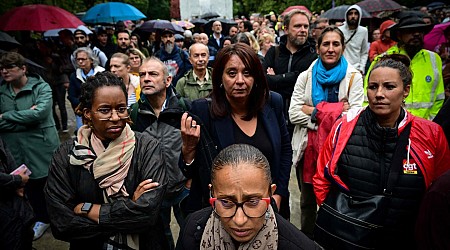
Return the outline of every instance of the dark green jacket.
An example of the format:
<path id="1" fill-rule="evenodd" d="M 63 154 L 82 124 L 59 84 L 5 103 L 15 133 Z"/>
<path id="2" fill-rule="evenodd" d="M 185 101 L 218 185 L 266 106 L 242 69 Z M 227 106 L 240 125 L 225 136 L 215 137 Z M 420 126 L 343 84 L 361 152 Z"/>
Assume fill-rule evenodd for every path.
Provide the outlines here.
<path id="1" fill-rule="evenodd" d="M 185 74 L 184 77 L 180 78 L 177 83 L 176 88 L 177 93 L 183 97 L 190 100 L 193 100 L 206 97 L 211 92 L 213 87 L 212 82 L 212 69 L 208 67 L 209 80 L 204 83 L 205 84 L 201 86 L 195 81 L 193 73 L 193 69 L 192 69 Z"/>
<path id="2" fill-rule="evenodd" d="M 52 114 L 52 91 L 49 85 L 39 75 L 29 75 L 27 84 L 16 94 L 11 88 L 9 83 L 3 83 L 0 87 L 0 112 L 3 116 L 0 120 L 0 135 L 8 146 L 17 164 L 26 164 L 32 172 L 30 179 L 36 179 L 46 177 L 53 152 L 59 145 L 60 141 Z M 31 109 L 34 105 L 36 107 Z"/>

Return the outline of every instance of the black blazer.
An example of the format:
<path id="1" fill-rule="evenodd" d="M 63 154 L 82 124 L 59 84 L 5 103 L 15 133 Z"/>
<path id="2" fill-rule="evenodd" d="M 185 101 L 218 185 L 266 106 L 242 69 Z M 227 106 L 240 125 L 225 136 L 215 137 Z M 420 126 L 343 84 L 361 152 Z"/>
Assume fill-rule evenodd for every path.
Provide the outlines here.
<path id="1" fill-rule="evenodd" d="M 258 114 L 258 118 L 262 120 L 263 125 L 267 132 L 273 148 L 273 159 L 269 162 L 273 181 L 277 186 L 275 193 L 285 197 L 289 197 L 288 187 L 292 162 L 292 149 L 289 135 L 287 130 L 285 118 L 282 111 L 282 99 L 279 93 L 271 92 L 268 102 L 264 106 L 262 111 Z M 198 99 L 193 102 L 191 112 L 200 118 L 205 127 L 203 128 L 207 129 L 219 153 L 224 148 L 235 143 L 234 139 L 232 118 L 229 116 L 218 119 L 214 119 L 210 116 L 209 109 L 209 105 L 207 99 Z M 201 203 L 202 190 L 207 190 L 203 193 L 209 194 L 207 185 L 200 186 L 198 169 L 200 164 L 197 160 L 200 152 L 197 149 L 197 154 L 194 162 L 191 166 L 187 167 L 180 161 L 180 166 L 182 170 L 188 178 L 192 178 L 192 185 L 188 203 L 185 208 L 187 212 L 197 211 L 203 206 L 197 205 Z"/>

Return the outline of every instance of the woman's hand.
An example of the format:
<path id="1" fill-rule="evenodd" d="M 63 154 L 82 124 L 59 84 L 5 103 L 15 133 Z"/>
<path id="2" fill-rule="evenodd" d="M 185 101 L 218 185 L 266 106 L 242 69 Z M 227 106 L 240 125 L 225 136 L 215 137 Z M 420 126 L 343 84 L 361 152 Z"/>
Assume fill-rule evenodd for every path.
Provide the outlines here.
<path id="1" fill-rule="evenodd" d="M 343 104 L 343 108 L 342 112 L 347 112 L 349 110 L 350 106 L 348 101 L 349 100 L 345 98 L 340 101 L 343 102 L 344 106 Z"/>
<path id="2" fill-rule="evenodd" d="M 184 113 L 181 119 L 181 135 L 183 144 L 182 147 L 183 159 L 185 163 L 190 163 L 195 159 L 196 148 L 200 138 L 200 125 L 197 125 L 195 120 L 190 116 L 186 113 Z"/>
<path id="3" fill-rule="evenodd" d="M 159 186 L 159 183 L 157 182 L 152 182 L 152 179 L 148 179 L 143 181 L 142 181 L 138 186 L 133 195 L 132 201 L 136 202 L 142 194 L 151 190 Z"/>
<path id="4" fill-rule="evenodd" d="M 275 72 L 273 68 L 269 67 L 268 66 L 266 74 L 267 73 L 269 75 L 275 75 Z"/>
<path id="5" fill-rule="evenodd" d="M 313 113 L 314 109 L 314 107 L 312 106 L 308 106 L 310 105 L 303 104 L 302 107 L 302 109 L 301 109 L 303 113 L 307 115 L 311 115 Z"/>
<path id="6" fill-rule="evenodd" d="M 24 187 L 28 181 L 29 180 L 29 176 L 26 174 L 27 170 L 25 167 L 22 171 L 17 174 L 18 175 L 20 176 L 22 180 L 21 187 L 17 189 L 16 190 L 16 194 L 21 197 L 25 196 L 24 195 Z"/>

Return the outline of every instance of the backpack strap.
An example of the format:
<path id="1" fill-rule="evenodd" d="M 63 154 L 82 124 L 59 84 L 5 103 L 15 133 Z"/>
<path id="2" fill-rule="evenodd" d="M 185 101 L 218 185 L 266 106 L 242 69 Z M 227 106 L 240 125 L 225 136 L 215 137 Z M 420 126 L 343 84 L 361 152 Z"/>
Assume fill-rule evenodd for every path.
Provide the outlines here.
<path id="1" fill-rule="evenodd" d="M 137 120 L 138 113 L 139 107 L 139 102 L 137 102 L 135 103 L 130 106 L 130 110 L 129 111 L 130 117 L 132 122 L 136 122 Z"/>
<path id="2" fill-rule="evenodd" d="M 279 45 L 276 45 L 274 49 L 275 51 L 274 57 L 274 61 L 272 62 L 276 63 L 279 57 L 280 51 Z"/>

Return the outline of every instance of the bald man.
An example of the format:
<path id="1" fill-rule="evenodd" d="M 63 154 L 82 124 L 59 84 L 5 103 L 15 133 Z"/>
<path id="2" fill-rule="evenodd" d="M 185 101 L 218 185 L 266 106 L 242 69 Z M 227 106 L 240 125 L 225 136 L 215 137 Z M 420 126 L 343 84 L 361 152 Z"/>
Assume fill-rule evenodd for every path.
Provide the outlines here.
<path id="1" fill-rule="evenodd" d="M 209 43 L 208 35 L 205 33 L 200 33 L 199 38 L 199 42 L 207 46 L 209 50 L 209 57 L 208 66 L 212 66 L 215 59 L 215 57 L 217 53 L 218 49 L 217 50 L 214 46 L 210 46 Z"/>
<path id="2" fill-rule="evenodd" d="M 217 51 L 221 48 L 223 47 L 223 40 L 224 36 L 222 34 L 222 25 L 220 21 L 215 21 L 212 26 L 212 29 L 213 33 L 209 39 L 208 46 L 214 47 Z"/>

